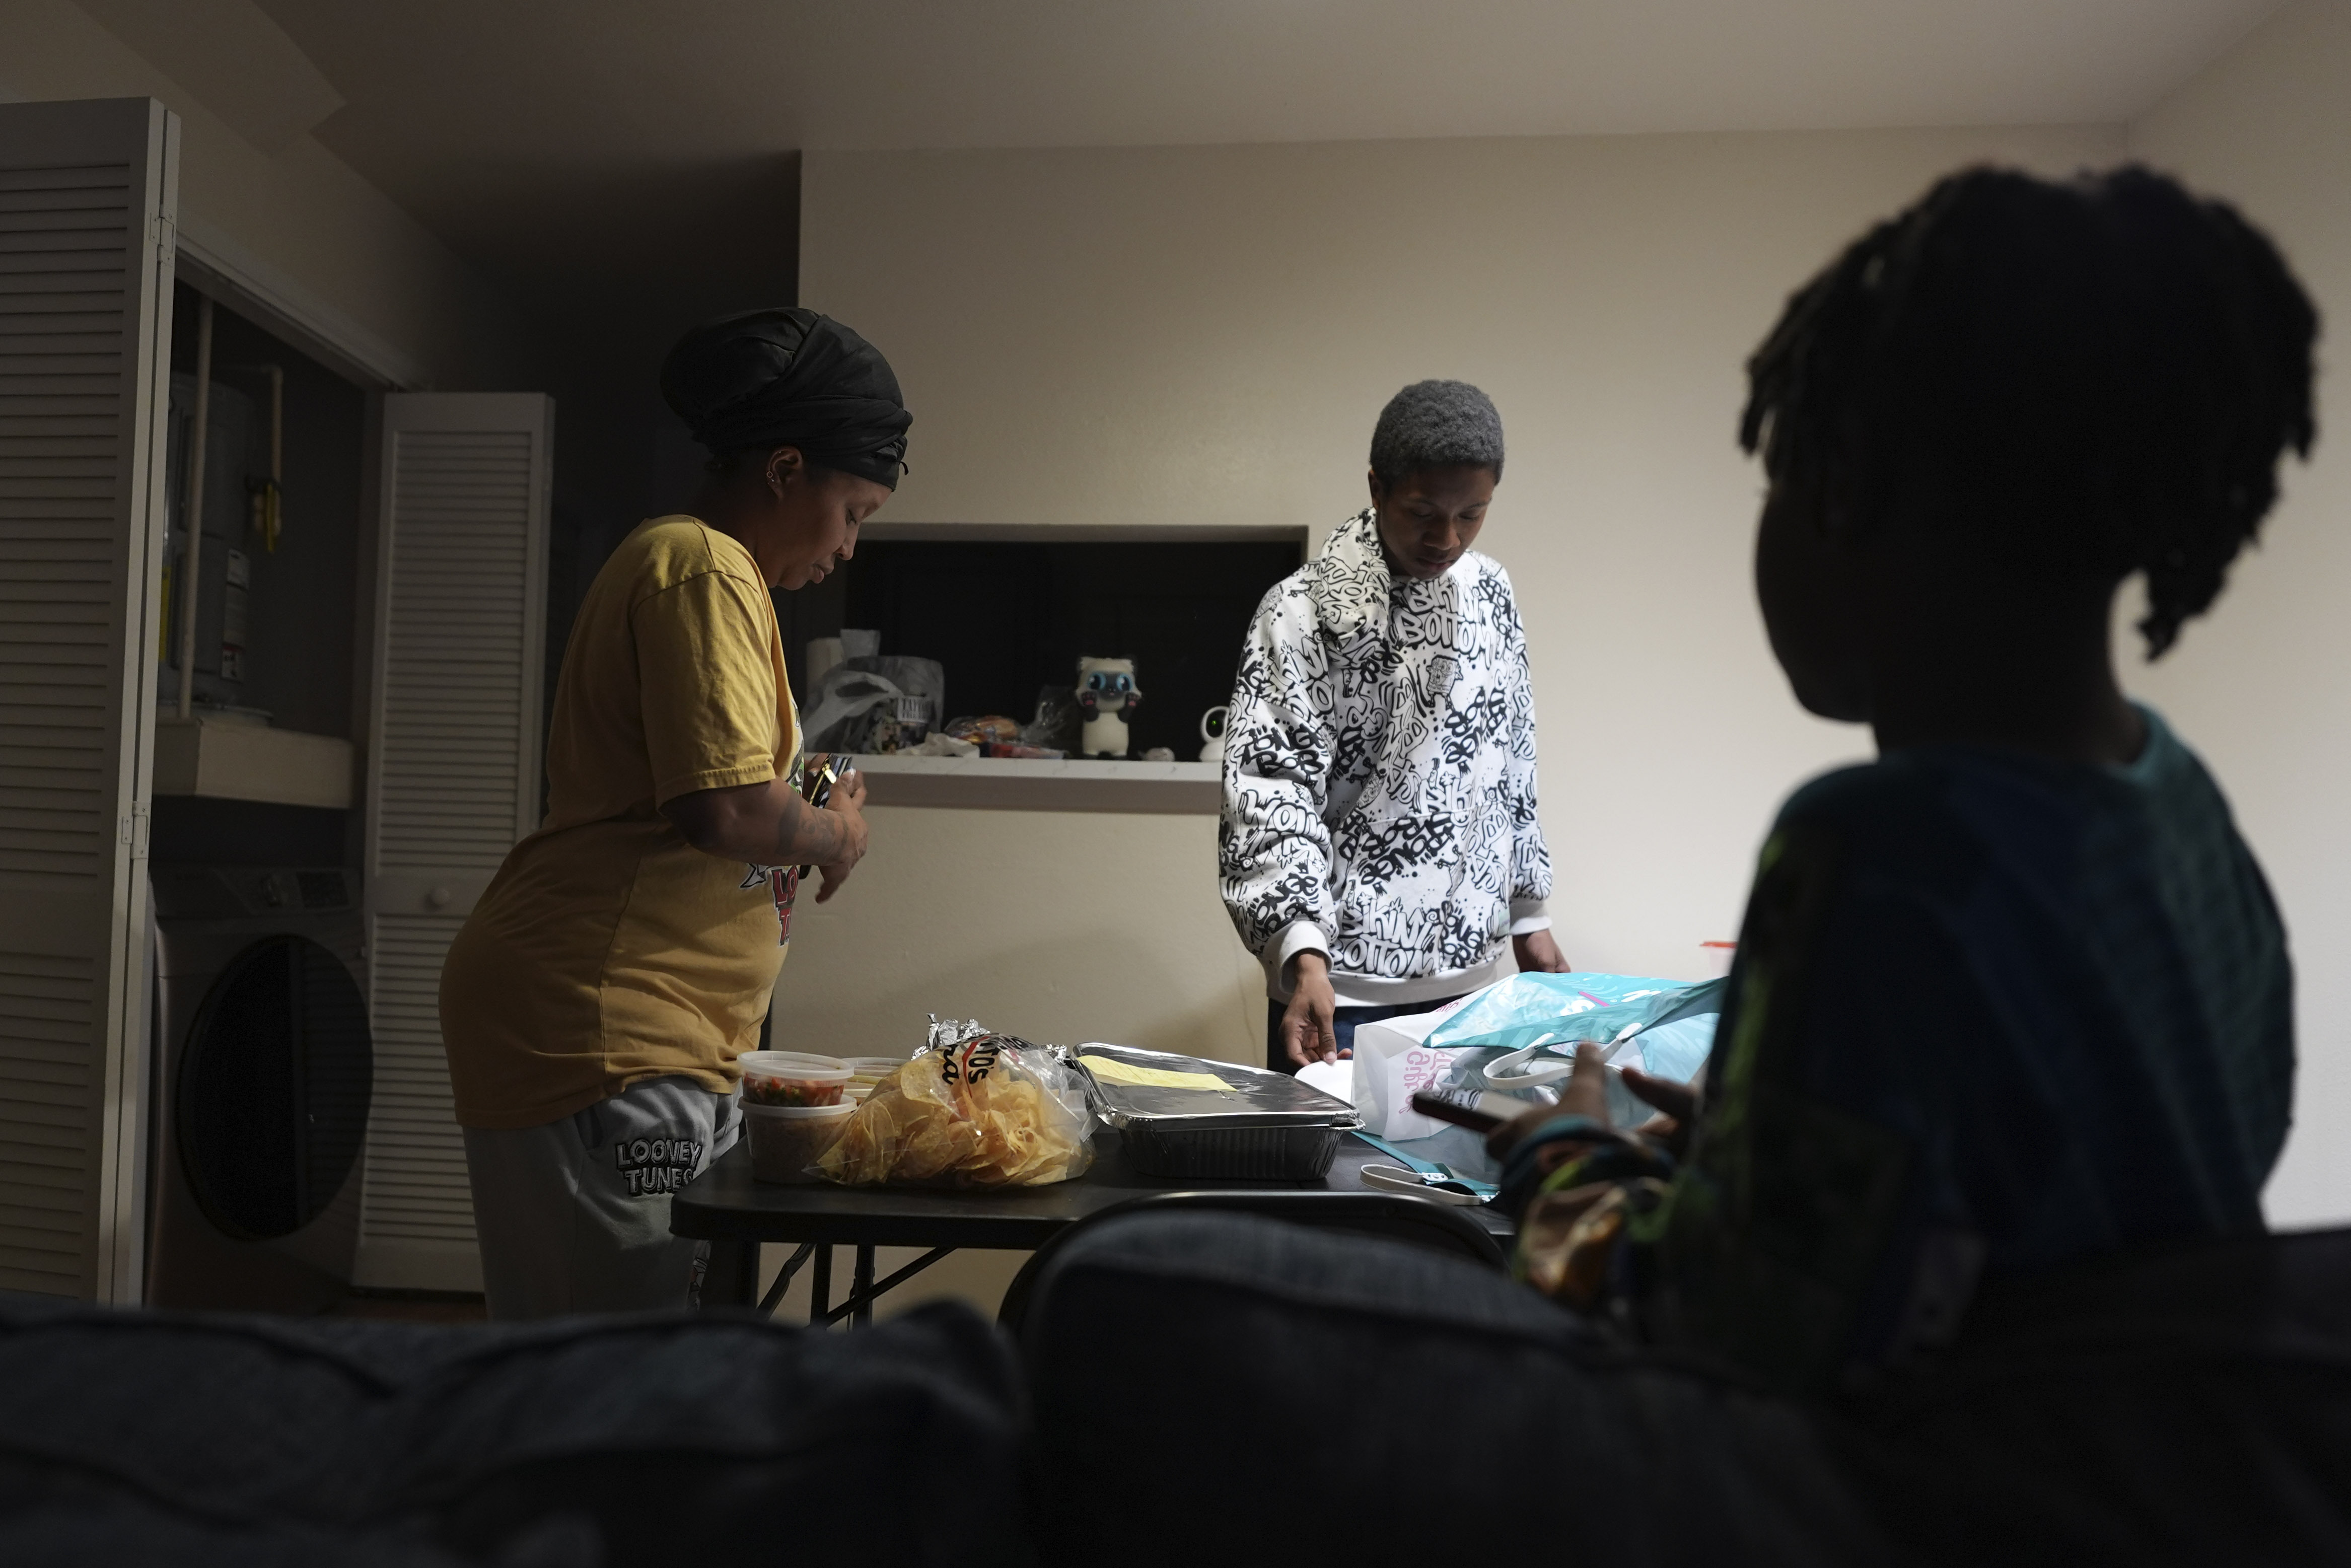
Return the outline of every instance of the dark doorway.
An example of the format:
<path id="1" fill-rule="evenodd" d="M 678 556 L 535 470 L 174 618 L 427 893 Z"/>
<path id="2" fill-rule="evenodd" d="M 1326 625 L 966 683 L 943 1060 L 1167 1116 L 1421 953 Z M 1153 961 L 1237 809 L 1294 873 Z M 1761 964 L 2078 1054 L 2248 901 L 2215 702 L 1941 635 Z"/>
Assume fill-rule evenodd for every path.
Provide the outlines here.
<path id="1" fill-rule="evenodd" d="M 1184 761 L 1197 757 L 1202 713 L 1228 701 L 1247 628 L 1264 592 L 1301 563 L 1299 541 L 1259 538 L 1123 543 L 1093 539 L 1061 542 L 870 538 L 861 544 L 848 570 L 842 624 L 879 630 L 883 653 L 935 658 L 946 673 L 946 716 L 1002 714 L 1025 721 L 1033 716 L 1040 686 L 1071 687 L 1080 655 L 1134 658 L 1144 701 L 1131 721 L 1134 750 L 1165 746 Z"/>

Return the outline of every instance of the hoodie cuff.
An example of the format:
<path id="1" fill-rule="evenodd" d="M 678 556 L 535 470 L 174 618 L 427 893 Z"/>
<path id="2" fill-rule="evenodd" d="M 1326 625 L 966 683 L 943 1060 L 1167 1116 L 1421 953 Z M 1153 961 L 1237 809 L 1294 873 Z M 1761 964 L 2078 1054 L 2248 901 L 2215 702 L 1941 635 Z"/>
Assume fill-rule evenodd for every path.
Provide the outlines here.
<path id="1" fill-rule="evenodd" d="M 1552 928 L 1552 922 L 1547 912 L 1547 900 L 1539 899 L 1512 899 L 1510 905 L 1510 936 L 1516 937 Z"/>
<path id="2" fill-rule="evenodd" d="M 1312 922 L 1301 920 L 1286 926 L 1268 950 L 1270 966 L 1279 983 L 1284 983 L 1290 961 L 1301 952 L 1312 951 L 1322 953 L 1328 959 L 1329 945 L 1323 931 Z"/>

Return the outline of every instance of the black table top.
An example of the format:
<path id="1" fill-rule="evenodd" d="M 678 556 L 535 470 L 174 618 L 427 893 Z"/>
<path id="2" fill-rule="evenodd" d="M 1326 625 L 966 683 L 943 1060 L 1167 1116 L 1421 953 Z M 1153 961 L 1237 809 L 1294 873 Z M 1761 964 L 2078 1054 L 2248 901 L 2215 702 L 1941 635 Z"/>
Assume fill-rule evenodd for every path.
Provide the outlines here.
<path id="1" fill-rule="evenodd" d="M 1093 1166 L 1080 1178 L 1046 1186 L 956 1190 L 760 1183 L 753 1177 L 747 1138 L 673 1197 L 671 1226 L 674 1233 L 689 1238 L 748 1241 L 1031 1249 L 1075 1221 L 1144 1193 L 1157 1190 L 1366 1190 L 1358 1174 L 1365 1163 L 1394 1163 L 1358 1138 L 1344 1137 L 1326 1178 L 1304 1182 L 1175 1180 L 1141 1175 L 1129 1166 L 1118 1134 L 1097 1128 Z M 1499 1238 L 1512 1233 L 1507 1217 L 1483 1207 L 1463 1209 Z"/>

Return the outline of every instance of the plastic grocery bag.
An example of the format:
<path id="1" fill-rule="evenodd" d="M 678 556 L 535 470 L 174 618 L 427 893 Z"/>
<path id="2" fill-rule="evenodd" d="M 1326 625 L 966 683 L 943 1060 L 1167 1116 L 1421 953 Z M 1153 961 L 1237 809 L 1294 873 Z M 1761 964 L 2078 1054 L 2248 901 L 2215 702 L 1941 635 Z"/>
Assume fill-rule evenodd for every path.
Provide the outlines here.
<path id="1" fill-rule="evenodd" d="M 897 684 L 869 669 L 854 669 L 844 664 L 833 667 L 816 682 L 801 723 L 810 748 L 826 750 L 863 750 L 872 712 L 896 704 L 905 695 Z"/>
<path id="2" fill-rule="evenodd" d="M 982 1186 L 1046 1185 L 1080 1176 L 1091 1166 L 1092 1124 L 1081 1073 L 1044 1047 L 987 1031 L 978 1024 L 932 1019 L 928 1049 L 881 1081 L 850 1118 L 840 1138 L 812 1167 L 826 1179 L 848 1185 Z"/>
<path id="3" fill-rule="evenodd" d="M 1392 1141 L 1406 1141 L 1435 1135 L 1447 1125 L 1409 1109 L 1412 1093 L 1444 1082 L 1452 1062 L 1445 1051 L 1429 1044 L 1431 1034 L 1482 992 L 1430 1011 L 1358 1024 L 1354 1030 L 1353 1057 L 1353 1102 L 1368 1134 Z"/>
<path id="4" fill-rule="evenodd" d="M 1653 1075 L 1686 1083 L 1698 1075 L 1710 1053 L 1727 981 L 1691 983 L 1598 974 L 1520 974 L 1488 988 L 1456 1011 L 1430 1038 L 1455 1059 L 1446 1086 L 1484 1090 L 1529 1098 L 1553 1092 L 1569 1078 L 1579 1046 L 1594 1043 L 1610 1067 L 1640 1069 Z M 1614 1124 L 1631 1127 L 1647 1120 L 1655 1111 L 1633 1093 L 1617 1072 L 1604 1079 L 1607 1112 Z"/>
<path id="5" fill-rule="evenodd" d="M 1580 1042 L 1610 1043 L 1631 1031 L 1643 1030 L 1673 1018 L 1719 1013 L 1725 982 L 1719 979 L 1699 983 L 1595 973 L 1520 973 L 1473 994 L 1447 1015 L 1427 1043 L 1437 1049 L 1474 1044 L 1510 1051 L 1545 1046 L 1565 1046 L 1567 1057 Z"/>
<path id="6" fill-rule="evenodd" d="M 1711 1049 L 1724 981 L 1697 983 L 1595 973 L 1549 974 L 1521 973 L 1433 1011 L 1358 1025 L 1355 1033 L 1355 1103 L 1370 1134 L 1405 1144 L 1440 1136 L 1447 1126 L 1409 1109 L 1410 1095 L 1423 1088 L 1441 1086 L 1506 1093 L 1532 1104 L 1553 1103 L 1580 1042 L 1615 1044 L 1610 1061 L 1687 1082 L 1702 1069 Z M 1632 1126 L 1654 1113 L 1612 1075 L 1607 1084 L 1611 1120 Z M 1531 1055 L 1543 1066 L 1530 1076 L 1523 1058 Z"/>
<path id="7" fill-rule="evenodd" d="M 1484 1048 L 1430 1049 L 1427 1037 L 1467 1001 L 1458 1001 L 1429 1012 L 1359 1024 L 1355 1030 L 1353 1060 L 1349 1064 L 1353 1102 L 1364 1122 L 1362 1132 L 1380 1140 L 1384 1152 L 1426 1170 L 1437 1170 L 1455 1178 L 1490 1184 L 1499 1179 L 1500 1166 L 1484 1152 L 1482 1134 L 1426 1116 L 1410 1109 L 1410 1096 L 1422 1088 L 1474 1081 L 1476 1062 L 1502 1053 Z M 1519 1096 L 1531 1103 L 1551 1103 L 1556 1092 L 1547 1087 Z"/>

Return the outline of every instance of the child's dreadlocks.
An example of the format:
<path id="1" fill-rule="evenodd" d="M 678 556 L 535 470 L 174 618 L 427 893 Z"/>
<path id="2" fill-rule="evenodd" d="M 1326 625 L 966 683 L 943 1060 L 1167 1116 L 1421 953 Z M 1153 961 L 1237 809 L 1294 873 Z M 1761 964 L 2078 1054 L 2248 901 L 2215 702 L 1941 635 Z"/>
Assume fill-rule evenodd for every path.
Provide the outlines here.
<path id="1" fill-rule="evenodd" d="M 2272 244 L 2229 206 L 2192 197 L 2172 180 L 2136 166 L 2058 184 L 2008 171 L 1973 170 L 1945 178 L 1911 209 L 1868 233 L 1798 294 L 1750 363 L 1750 398 L 1740 424 L 1742 445 L 1761 454 L 1769 476 L 1831 528 L 1855 528 L 1896 513 L 1973 530 L 1982 549 L 2009 550 L 2032 573 L 2146 574 L 2148 613 L 2139 624 L 2152 659 L 2171 646 L 2185 621 L 2208 608 L 2276 496 L 2275 464 L 2286 446 L 2305 456 L 2314 435 L 2311 388 L 2316 313 Z"/>

